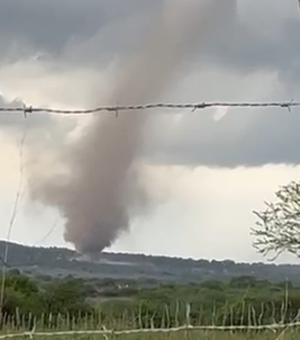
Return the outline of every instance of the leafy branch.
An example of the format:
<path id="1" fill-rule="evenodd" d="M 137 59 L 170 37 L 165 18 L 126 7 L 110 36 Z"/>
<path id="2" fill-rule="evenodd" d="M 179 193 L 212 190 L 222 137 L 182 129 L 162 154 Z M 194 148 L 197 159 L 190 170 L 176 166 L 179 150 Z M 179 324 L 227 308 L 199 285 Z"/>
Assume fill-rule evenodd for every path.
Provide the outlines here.
<path id="1" fill-rule="evenodd" d="M 284 252 L 288 252 L 300 257 L 300 182 L 293 181 L 287 185 L 281 187 L 275 194 L 277 200 L 274 202 L 265 202 L 265 210 L 259 212 L 257 211 L 253 212 L 258 219 L 255 227 L 251 229 L 251 233 L 256 238 L 253 245 L 257 251 L 265 256 L 271 253 L 276 255 L 271 259 L 274 260 Z"/>

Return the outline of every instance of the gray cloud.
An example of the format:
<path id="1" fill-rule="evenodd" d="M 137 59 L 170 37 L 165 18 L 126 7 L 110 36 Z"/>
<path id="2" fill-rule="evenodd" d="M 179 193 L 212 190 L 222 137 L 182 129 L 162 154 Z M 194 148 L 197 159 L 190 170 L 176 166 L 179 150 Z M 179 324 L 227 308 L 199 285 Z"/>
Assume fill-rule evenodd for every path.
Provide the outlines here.
<path id="1" fill-rule="evenodd" d="M 144 33 L 151 22 L 153 14 L 161 9 L 163 1 L 129 0 L 125 2 L 102 0 L 69 0 L 62 2 L 58 0 L 49 1 L 31 0 L 25 2 L 19 1 L 0 3 L 0 35 L 1 57 L 8 62 L 30 56 L 36 53 L 44 53 L 46 57 L 70 63 L 75 62 L 83 64 L 104 62 L 109 63 L 113 56 L 121 57 L 136 50 L 137 41 L 142 38 Z M 228 5 L 221 10 L 228 12 L 222 15 L 222 22 L 217 24 L 223 26 L 222 31 L 217 32 L 215 43 L 204 49 L 199 39 L 198 56 L 211 62 L 225 66 L 239 72 L 251 72 L 260 69 L 275 69 L 282 73 L 283 79 L 299 70 L 297 59 L 300 52 L 300 45 L 298 41 L 298 34 L 300 26 L 295 6 L 288 4 L 284 6 L 278 1 L 262 0 L 260 8 L 256 6 L 256 16 L 263 17 L 266 31 L 276 31 L 277 38 L 273 39 L 272 34 L 262 34 L 261 28 L 256 21 L 253 12 L 245 0 L 238 1 L 248 9 L 254 25 L 249 25 L 245 22 L 239 20 L 237 0 L 224 0 Z M 280 16 L 275 8 L 288 8 L 290 16 Z M 274 14 L 270 15 L 272 9 Z"/>
<path id="2" fill-rule="evenodd" d="M 25 117 L 23 112 L 12 112 L 4 111 L 0 117 L 0 121 L 2 128 L 6 128 L 11 132 L 19 128 L 20 125 L 23 125 Z M 38 115 L 31 115 L 26 119 L 30 120 L 30 128 L 37 129 L 42 126 L 47 125 L 54 119 L 50 116 L 42 113 Z M 17 98 L 9 102 L 5 97 L 0 94 L 0 107 L 11 108 L 20 108 L 24 107 L 24 102 Z"/>
<path id="3" fill-rule="evenodd" d="M 153 13 L 162 5 L 162 1 L 155 0 L 150 2 L 146 0 L 129 0 L 125 2 L 102 0 L 68 0 L 62 2 L 58 0 L 49 1 L 43 0 L 29 0 L 25 2 L 21 1 L 5 2 L 0 2 L 0 41 L 2 60 L 9 62 L 27 57 L 34 53 L 44 52 L 51 58 L 68 58 L 69 63 L 72 59 L 72 55 L 75 60 L 82 62 L 91 59 L 95 61 L 113 54 L 121 52 L 132 47 L 137 38 L 143 33 L 141 27 L 145 26 Z M 73 55 L 74 51 L 77 55 Z"/>
<path id="4" fill-rule="evenodd" d="M 141 39 L 152 19 L 154 13 L 161 9 L 163 1 L 129 0 L 125 2 L 104 0 L 69 0 L 63 1 L 29 0 L 25 2 L 24 1 L 0 2 L 0 36 L 1 56 L 7 61 L 42 52 L 50 58 L 69 62 L 75 61 L 79 63 L 98 62 L 102 60 L 109 62 L 114 55 L 121 56 L 136 50 L 137 40 Z M 223 26 L 221 31 L 217 32 L 215 43 L 205 48 L 199 43 L 198 53 L 201 58 L 206 58 L 215 63 L 230 67 L 241 72 L 246 71 L 250 72 L 262 68 L 275 69 L 284 73 L 298 70 L 297 57 L 300 51 L 298 36 L 300 25 L 296 6 L 289 4 L 283 6 L 279 0 L 272 1 L 268 0 L 261 1 L 261 8 L 256 5 L 256 16 L 263 17 L 267 32 L 272 29 L 277 32 L 277 38 L 273 39 L 267 34 L 262 34 L 260 26 L 256 25 L 256 19 L 250 5 L 244 0 L 238 2 L 242 4 L 238 7 L 237 0 L 225 0 L 227 5 L 223 10 L 222 22 L 217 24 Z M 249 25 L 238 18 L 239 8 L 244 5 L 249 11 L 253 25 Z M 282 16 L 276 12 L 276 8 L 288 8 L 290 16 Z"/>
<path id="5" fill-rule="evenodd" d="M 76 121 L 72 118 L 68 118 L 54 117 L 42 112 L 38 114 L 27 114 L 25 117 L 23 112 L 7 112 L 3 111 L 0 116 L 0 121 L 1 133 L 15 142 L 15 141 L 20 139 L 20 134 L 26 133 L 26 147 L 28 147 L 32 153 L 38 153 L 47 151 L 52 152 L 62 147 L 67 143 L 68 133 L 76 127 Z M 23 107 L 24 104 L 19 98 L 8 102 L 4 97 L 0 95 L 0 106 L 9 108 L 16 107 Z"/>
<path id="6" fill-rule="evenodd" d="M 234 71 L 245 72 L 253 72 L 261 69 L 266 70 L 278 71 L 282 81 L 288 81 L 295 80 L 299 81 L 298 75 L 300 70 L 300 65 L 298 58 L 300 51 L 299 35 L 300 27 L 300 18 L 295 18 L 288 22 L 284 22 L 276 41 L 269 40 L 252 31 L 241 26 L 233 32 L 232 39 L 228 41 L 223 41 L 223 44 L 217 45 L 212 54 L 212 59 L 215 63 L 225 65 Z"/>
<path id="7" fill-rule="evenodd" d="M 222 70 L 237 76 L 220 86 L 218 77 L 211 79 L 197 77 L 198 84 L 189 84 L 168 97 L 173 101 L 225 100 L 278 99 L 296 99 L 299 88 L 300 61 L 300 44 L 299 40 L 300 24 L 296 4 L 279 0 L 261 0 L 259 5 L 245 0 L 228 0 L 222 10 L 227 12 L 222 15 L 215 35 L 210 36 L 211 44 L 198 44 L 184 70 L 196 73 L 208 69 Z M 164 1 L 130 0 L 125 2 L 104 0 L 71 0 L 63 1 L 29 0 L 25 2 L 20 0 L 12 2 L 0 2 L 0 46 L 2 63 L 10 63 L 16 60 L 20 60 L 41 52 L 55 63 L 64 67 L 91 66 L 101 68 L 115 57 L 124 58 L 135 51 L 137 43 L 143 36 L 155 11 L 159 11 Z M 300 158 L 297 148 L 299 140 L 297 128 L 299 121 L 296 108 L 294 116 L 283 110 L 247 110 L 230 112 L 218 123 L 212 120 L 210 114 L 203 113 L 182 119 L 181 125 L 173 126 L 168 118 L 159 118 L 158 125 L 165 132 L 149 131 L 149 144 L 147 148 L 147 157 L 154 161 L 191 165 L 202 164 L 217 166 L 258 165 L 269 163 L 300 163 Z M 253 83 L 246 94 L 239 91 L 244 78 L 256 72 L 268 72 L 276 74 L 280 86 L 270 94 L 268 89 L 261 87 L 261 94 L 256 93 L 257 84 Z M 264 81 L 263 75 L 257 82 Z"/>
<path id="8" fill-rule="evenodd" d="M 238 111 L 233 113 L 228 113 L 220 122 L 216 123 L 211 119 L 211 114 L 202 114 L 201 118 L 196 116 L 190 117 L 185 125 L 185 129 L 178 129 L 178 132 L 173 135 L 172 141 L 168 141 L 164 144 L 152 146 L 150 153 L 153 162 L 194 166 L 201 165 L 216 167 L 259 166 L 270 164 L 300 164 L 300 154 L 298 146 L 300 142 L 299 129 L 300 120 L 299 111 L 292 113 L 275 110 L 266 112 L 244 112 Z M 239 133 L 238 129 L 232 130 L 233 123 L 236 126 L 247 118 L 251 121 L 245 133 Z"/>

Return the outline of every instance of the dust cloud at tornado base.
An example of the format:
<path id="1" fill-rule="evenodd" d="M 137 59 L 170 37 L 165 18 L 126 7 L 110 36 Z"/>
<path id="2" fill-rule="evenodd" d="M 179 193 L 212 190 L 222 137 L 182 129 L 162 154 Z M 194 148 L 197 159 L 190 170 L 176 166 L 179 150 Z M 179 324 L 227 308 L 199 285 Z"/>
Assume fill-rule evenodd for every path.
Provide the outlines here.
<path id="1" fill-rule="evenodd" d="M 146 113 L 142 112 L 121 112 L 117 119 L 111 116 L 94 118 L 93 123 L 88 126 L 79 140 L 62 152 L 61 162 L 68 171 L 64 178 L 49 175 L 45 176 L 35 176 L 29 172 L 29 187 L 31 199 L 56 208 L 65 220 L 65 240 L 74 245 L 78 252 L 91 255 L 96 254 L 109 247 L 122 231 L 130 230 L 130 209 L 134 206 L 137 213 L 145 209 L 150 202 L 138 177 L 134 175 L 135 162 L 143 142 L 148 119 Z M 143 103 L 159 100 L 164 91 L 176 81 L 181 67 L 192 55 L 196 44 L 200 45 L 202 40 L 209 40 L 210 34 L 218 28 L 218 22 L 228 2 L 224 0 L 169 0 L 164 2 L 164 7 L 158 18 L 153 18 L 153 26 L 136 55 L 125 65 L 115 81 L 117 85 L 112 96 L 119 105 Z"/>

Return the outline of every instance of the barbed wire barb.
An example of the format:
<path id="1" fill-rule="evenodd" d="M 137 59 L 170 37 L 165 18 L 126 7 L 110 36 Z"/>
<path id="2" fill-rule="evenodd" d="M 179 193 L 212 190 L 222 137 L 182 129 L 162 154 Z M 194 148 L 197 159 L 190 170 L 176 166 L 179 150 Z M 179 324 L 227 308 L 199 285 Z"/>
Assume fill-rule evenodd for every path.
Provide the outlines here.
<path id="1" fill-rule="evenodd" d="M 23 111 L 22 109 L 24 117 L 25 118 L 27 118 L 28 114 L 33 113 L 33 107 L 31 106 L 27 107 L 24 103 L 23 105 Z M 16 110 L 19 111 L 21 110 Z M 10 109 L 12 108 L 8 108 Z M 1 109 L 0 111 L 2 111 Z M 10 111 L 12 110 L 8 110 Z"/>

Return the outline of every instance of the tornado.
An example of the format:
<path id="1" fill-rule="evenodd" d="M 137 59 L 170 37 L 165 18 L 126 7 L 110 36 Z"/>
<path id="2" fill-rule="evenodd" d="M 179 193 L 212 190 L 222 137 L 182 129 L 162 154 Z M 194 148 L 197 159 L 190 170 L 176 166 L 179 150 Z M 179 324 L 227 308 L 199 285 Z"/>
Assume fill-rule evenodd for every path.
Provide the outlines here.
<path id="1" fill-rule="evenodd" d="M 145 141 L 145 132 L 149 125 L 149 115 L 142 111 L 120 111 L 117 118 L 111 115 L 94 117 L 92 123 L 86 128 L 81 137 L 64 151 L 61 160 L 68 172 L 63 181 L 48 174 L 47 180 L 30 179 L 30 189 L 32 198 L 58 209 L 65 222 L 64 241 L 73 244 L 78 252 L 91 255 L 100 253 L 114 242 L 122 232 L 130 230 L 133 206 L 138 208 L 133 211 L 138 214 L 140 209 L 146 208 L 149 203 L 144 187 L 136 174 L 136 165 L 138 156 Z M 228 1 L 222 0 L 169 0 L 164 2 L 163 10 L 153 20 L 153 26 L 137 51 L 118 74 L 112 97 L 118 105 L 140 104 L 158 101 L 167 89 L 177 82 L 183 65 L 189 61 L 202 42 L 208 42 L 212 31 L 218 26 L 218 21 Z"/>

